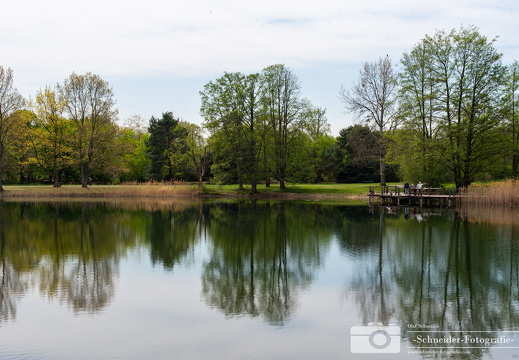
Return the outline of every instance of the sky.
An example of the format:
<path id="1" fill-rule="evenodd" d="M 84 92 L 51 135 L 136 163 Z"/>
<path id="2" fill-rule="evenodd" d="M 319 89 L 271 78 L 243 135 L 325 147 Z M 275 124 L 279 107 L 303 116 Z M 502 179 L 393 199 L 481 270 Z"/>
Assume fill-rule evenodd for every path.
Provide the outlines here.
<path id="1" fill-rule="evenodd" d="M 233 0 L 4 0 L 1 9 L 3 15 L 0 24 L 0 66 L 13 69 L 15 86 L 24 97 L 33 98 L 38 90 L 61 83 L 74 72 L 80 74 L 91 72 L 102 77 L 113 89 L 121 121 L 135 115 L 148 119 L 152 116 L 159 117 L 167 111 L 188 122 L 202 124 L 199 93 L 207 83 L 228 72 L 256 73 L 273 64 L 283 64 L 292 70 L 300 82 L 303 97 L 309 99 L 315 107 L 324 108 L 334 136 L 357 121 L 345 109 L 338 96 L 340 87 L 351 88 L 358 77 L 362 65 L 389 56 L 397 66 L 403 53 L 408 52 L 427 35 L 434 35 L 436 31 L 458 29 L 462 26 L 476 26 L 482 35 L 490 39 L 498 38 L 494 46 L 503 56 L 503 63 L 508 64 L 519 58 L 519 0 L 394 0 L 351 1 L 347 0 L 265 0 L 259 1 Z"/>

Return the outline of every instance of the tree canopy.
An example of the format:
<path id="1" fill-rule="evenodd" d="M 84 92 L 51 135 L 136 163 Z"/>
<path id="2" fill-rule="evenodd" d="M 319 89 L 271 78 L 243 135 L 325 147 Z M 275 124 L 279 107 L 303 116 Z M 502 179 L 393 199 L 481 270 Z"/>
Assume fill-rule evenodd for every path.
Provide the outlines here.
<path id="1" fill-rule="evenodd" d="M 519 67 L 517 60 L 505 66 L 496 47 L 496 39 L 487 39 L 474 25 L 448 31 L 440 30 L 425 36 L 409 51 L 403 54 L 397 67 L 388 56 L 364 63 L 353 86 L 339 89 L 339 99 L 358 122 L 342 129 L 337 137 L 331 135 L 325 110 L 303 96 L 304 89 L 295 72 L 284 64 L 274 64 L 252 73 L 226 72 L 206 84 L 200 92 L 203 124 L 193 124 L 175 117 L 170 110 L 148 120 L 137 114 L 119 124 L 114 91 L 99 75 L 73 73 L 60 84 L 38 90 L 33 100 L 27 104 L 14 85 L 12 69 L 0 67 L 0 191 L 3 182 L 16 183 L 81 183 L 85 188 L 93 177 L 96 182 L 111 183 L 138 181 L 195 181 L 202 187 L 205 181 L 216 183 L 235 183 L 254 194 L 260 181 L 267 186 L 277 182 L 281 189 L 294 182 L 322 182 L 395 181 L 424 182 L 432 186 L 452 182 L 458 187 L 465 187 L 477 180 L 517 178 L 519 174 L 519 127 L 517 109 L 519 94 Z"/>

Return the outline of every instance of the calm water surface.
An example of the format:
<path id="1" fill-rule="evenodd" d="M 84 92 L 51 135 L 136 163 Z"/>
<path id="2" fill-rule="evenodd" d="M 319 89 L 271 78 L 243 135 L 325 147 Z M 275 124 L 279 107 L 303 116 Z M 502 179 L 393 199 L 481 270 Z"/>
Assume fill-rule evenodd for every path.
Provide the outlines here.
<path id="1" fill-rule="evenodd" d="M 452 211 L 378 208 L 319 203 L 227 201 L 195 202 L 176 201 L 167 203 L 153 202 L 0 202 L 0 359 L 411 359 L 434 358 L 457 359 L 510 359 L 519 358 L 519 212 L 501 209 Z"/>

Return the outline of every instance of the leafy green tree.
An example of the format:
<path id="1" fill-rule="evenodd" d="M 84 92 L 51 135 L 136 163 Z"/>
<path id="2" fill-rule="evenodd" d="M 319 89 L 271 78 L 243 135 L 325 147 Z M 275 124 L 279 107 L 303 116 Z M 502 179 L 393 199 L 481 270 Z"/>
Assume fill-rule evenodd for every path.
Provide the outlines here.
<path id="1" fill-rule="evenodd" d="M 265 114 L 272 132 L 274 151 L 275 173 L 278 178 L 281 189 L 286 189 L 286 184 L 287 168 L 289 161 L 289 151 L 290 143 L 294 138 L 295 131 L 301 124 L 301 119 L 300 115 L 302 107 L 302 102 L 300 98 L 300 91 L 301 87 L 297 76 L 288 68 L 281 64 L 277 64 L 268 67 L 263 70 L 262 74 L 264 81 L 264 89 L 263 102 Z"/>
<path id="2" fill-rule="evenodd" d="M 508 135 L 511 158 L 512 176 L 517 179 L 519 175 L 519 62 L 516 60 L 507 67 L 507 71 L 505 79 L 504 90 L 503 103 L 502 107 L 505 126 Z"/>
<path id="3" fill-rule="evenodd" d="M 240 189 L 242 189 L 245 178 L 246 167 L 245 158 L 244 123 L 243 104 L 243 80 L 245 75 L 238 73 L 224 73 L 224 75 L 215 80 L 208 83 L 204 86 L 204 90 L 200 92 L 202 103 L 200 111 L 204 121 L 204 127 L 208 129 L 212 138 L 211 142 L 215 155 L 214 174 L 222 180 L 224 179 L 219 175 L 223 171 L 226 175 L 237 179 Z"/>
<path id="4" fill-rule="evenodd" d="M 114 94 L 108 83 L 99 76 L 89 72 L 84 75 L 71 74 L 59 88 L 60 95 L 65 103 L 66 113 L 76 126 L 76 134 L 75 145 L 78 163 L 81 174 L 82 187 L 87 187 L 93 164 L 106 160 L 107 155 L 111 153 L 107 151 L 116 134 L 115 119 L 117 112 L 114 108 L 115 104 Z"/>
<path id="5" fill-rule="evenodd" d="M 43 169 L 50 169 L 52 176 L 54 187 L 60 187 L 60 173 L 63 167 L 71 163 L 71 155 L 72 151 L 70 133 L 70 121 L 64 118 L 64 113 L 66 105 L 65 98 L 59 97 L 56 90 L 47 87 L 43 90 L 39 90 L 36 95 L 34 105 L 34 110 L 36 117 L 36 123 L 34 127 L 34 146 L 37 160 Z"/>
<path id="6" fill-rule="evenodd" d="M 313 166 L 313 177 L 312 181 L 316 183 L 324 181 L 334 181 L 333 170 L 333 150 L 335 146 L 336 140 L 332 135 L 324 134 L 311 143 L 311 156 L 310 161 Z"/>
<path id="7" fill-rule="evenodd" d="M 13 116 L 17 111 L 22 109 L 25 104 L 25 101 L 14 86 L 13 73 L 10 68 L 4 69 L 4 67 L 0 66 L 0 191 L 3 191 L 4 165 L 6 150 L 13 138 L 12 134 L 18 130 L 22 125 L 19 117 Z"/>
<path id="8" fill-rule="evenodd" d="M 126 150 L 123 155 L 124 171 L 120 176 L 122 181 L 136 181 L 140 182 L 145 181 L 147 174 L 151 164 L 150 160 L 147 155 L 147 149 L 146 144 L 149 138 L 149 135 L 143 124 L 144 119 L 140 118 L 140 116 L 133 116 L 125 121 L 124 126 L 121 130 L 122 141 Z"/>
<path id="9" fill-rule="evenodd" d="M 327 121 L 326 114 L 326 109 L 314 107 L 309 100 L 303 100 L 301 114 L 301 126 L 309 137 L 309 143 L 308 158 L 303 161 L 310 163 L 311 167 L 310 171 L 312 175 L 307 181 L 317 183 L 323 181 L 331 181 L 333 177 L 332 162 L 333 164 L 332 156 L 335 139 L 330 134 L 330 126 Z"/>
<path id="10" fill-rule="evenodd" d="M 378 133 L 373 132 L 367 125 L 356 124 L 347 128 L 341 130 L 335 145 L 334 157 L 335 171 L 335 178 L 337 182 L 375 182 L 377 179 L 377 169 L 379 165 L 378 157 L 379 153 L 379 146 Z"/>
<path id="11" fill-rule="evenodd" d="M 18 182 L 22 184 L 36 181 L 46 174 L 41 171 L 38 165 L 34 147 L 32 146 L 34 135 L 33 128 L 36 122 L 35 114 L 29 110 L 18 110 L 12 116 L 14 121 L 17 125 L 13 130 L 10 136 L 10 140 L 7 149 L 8 155 L 5 162 L 5 171 L 6 179 L 13 182 Z"/>
<path id="12" fill-rule="evenodd" d="M 494 47 L 495 40 L 490 41 L 474 27 L 462 28 L 449 32 L 439 31 L 433 36 L 426 36 L 422 42 L 414 48 L 409 56 L 404 56 L 403 64 L 404 94 L 402 98 L 405 124 L 419 134 L 417 144 L 423 160 L 430 164 L 428 156 L 441 165 L 452 175 L 457 187 L 467 186 L 481 173 L 496 161 L 497 155 L 504 150 L 495 144 L 501 144 L 499 111 L 497 107 L 504 71 L 501 61 L 501 56 Z M 413 114 L 409 109 L 415 109 Z"/>
<path id="13" fill-rule="evenodd" d="M 234 167 L 239 186 L 242 189 L 244 181 L 249 181 L 251 185 L 251 192 L 255 194 L 257 185 L 265 127 L 261 115 L 261 103 L 262 79 L 259 74 L 225 73 L 223 76 L 205 85 L 201 93 L 202 100 L 201 113 L 205 120 L 204 125 L 211 133 L 219 151 L 215 151 L 215 169 Z"/>
<path id="14" fill-rule="evenodd" d="M 330 134 L 330 125 L 327 121 L 326 114 L 326 109 L 321 108 L 313 106 L 309 100 L 304 99 L 301 104 L 301 113 L 302 125 L 304 128 L 306 133 L 315 141 L 321 137 L 325 135 Z"/>
<path id="15" fill-rule="evenodd" d="M 184 123 L 186 124 L 181 124 L 185 127 L 187 135 L 186 140 L 187 150 L 188 148 L 187 155 L 191 167 L 194 168 L 198 181 L 199 188 L 203 188 L 203 177 L 208 172 L 209 160 L 207 149 L 207 142 L 203 135 L 202 128 L 195 124 Z"/>
<path id="16" fill-rule="evenodd" d="M 314 151 L 314 143 L 310 136 L 301 129 L 293 129 L 291 132 L 291 139 L 287 153 L 286 181 L 295 182 L 311 183 L 315 182 L 315 176 L 316 166 L 319 160 L 312 157 L 316 155 Z"/>
<path id="17" fill-rule="evenodd" d="M 441 128 L 438 124 L 437 116 L 439 107 L 440 89 L 430 64 L 431 50 L 426 43 L 416 44 L 410 53 L 404 53 L 401 62 L 404 70 L 400 73 L 400 112 L 399 116 L 403 121 L 402 131 L 396 132 L 392 138 L 390 153 L 389 157 L 400 164 L 400 172 L 403 179 L 415 182 L 422 181 L 431 186 L 438 185 L 445 180 L 445 170 L 438 160 L 438 156 L 434 156 L 435 149 L 434 144 L 441 136 Z"/>

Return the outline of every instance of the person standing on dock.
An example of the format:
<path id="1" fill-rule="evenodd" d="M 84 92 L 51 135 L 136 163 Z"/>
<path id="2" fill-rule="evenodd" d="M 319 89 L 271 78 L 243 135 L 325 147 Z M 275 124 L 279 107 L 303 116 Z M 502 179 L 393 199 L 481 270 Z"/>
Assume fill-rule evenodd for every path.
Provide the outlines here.
<path id="1" fill-rule="evenodd" d="M 422 185 L 421 180 L 417 185 L 416 188 L 417 193 L 420 193 L 421 195 Z"/>
<path id="2" fill-rule="evenodd" d="M 407 181 L 404 185 L 404 193 L 405 195 L 409 195 L 409 184 Z"/>

